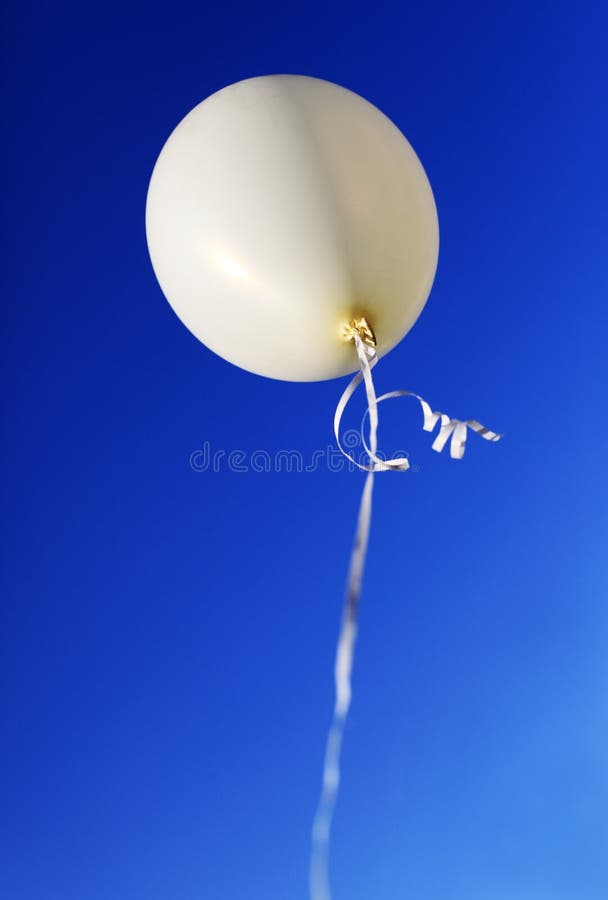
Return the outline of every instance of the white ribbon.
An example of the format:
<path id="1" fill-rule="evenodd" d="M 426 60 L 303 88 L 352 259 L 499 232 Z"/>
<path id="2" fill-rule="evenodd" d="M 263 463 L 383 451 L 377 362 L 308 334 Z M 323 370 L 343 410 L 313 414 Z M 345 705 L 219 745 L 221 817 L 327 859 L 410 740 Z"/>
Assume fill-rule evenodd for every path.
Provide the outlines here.
<path id="1" fill-rule="evenodd" d="M 503 436 L 489 430 L 476 421 L 453 419 L 441 412 L 433 412 L 429 404 L 420 396 L 410 391 L 397 390 L 376 397 L 371 372 L 378 360 L 375 348 L 355 333 L 354 340 L 361 371 L 355 375 L 343 393 L 337 405 L 334 420 L 334 431 L 338 447 L 347 459 L 360 469 L 367 472 L 359 509 L 357 527 L 349 568 L 344 609 L 334 668 L 335 696 L 333 716 L 326 744 L 321 795 L 313 823 L 310 869 L 310 900 L 331 900 L 328 865 L 330 832 L 340 779 L 340 758 L 344 729 L 351 701 L 351 681 L 363 571 L 366 557 L 371 519 L 374 474 L 378 471 L 406 471 L 409 467 L 409 460 L 403 456 L 384 461 L 377 454 L 378 403 L 392 398 L 406 396 L 414 397 L 421 405 L 424 417 L 423 430 L 432 432 L 437 422 L 441 420 L 441 427 L 432 445 L 433 450 L 441 452 L 451 436 L 450 453 L 452 458 L 459 459 L 463 458 L 468 427 L 487 440 L 496 442 Z M 343 414 L 350 399 L 362 381 L 365 385 L 367 404 L 363 422 L 369 417 L 369 441 L 362 435 L 363 445 L 370 461 L 369 465 L 359 462 L 345 450 L 340 440 L 340 427 Z"/>
<path id="2" fill-rule="evenodd" d="M 476 420 L 461 420 L 453 418 L 441 412 L 434 412 L 429 404 L 419 395 L 411 391 L 397 390 L 376 397 L 371 377 L 371 370 L 379 360 L 374 347 L 355 335 L 355 343 L 360 365 L 360 372 L 355 375 L 343 393 L 337 405 L 334 420 L 334 432 L 339 449 L 355 466 L 364 471 L 384 471 L 388 470 L 403 471 L 409 469 L 409 462 L 406 458 L 382 459 L 377 456 L 377 448 L 372 451 L 363 433 L 362 437 L 363 445 L 372 464 L 366 465 L 357 460 L 344 449 L 340 439 L 340 428 L 342 417 L 347 405 L 360 383 L 364 380 L 371 382 L 371 392 L 367 389 L 368 407 L 363 418 L 363 422 L 369 417 L 375 416 L 377 430 L 377 406 L 380 402 L 399 397 L 412 397 L 419 401 L 423 412 L 423 431 L 432 432 L 437 422 L 441 420 L 441 427 L 432 445 L 433 450 L 441 452 L 451 436 L 450 454 L 453 459 L 463 459 L 466 441 L 469 428 L 486 440 L 496 442 L 503 436 L 488 429 Z"/>
<path id="3" fill-rule="evenodd" d="M 377 456 L 377 447 L 372 445 L 371 437 L 372 429 L 376 436 L 378 422 L 377 405 L 380 399 L 388 399 L 388 394 L 380 398 L 376 397 L 371 371 L 378 361 L 377 353 L 372 345 L 362 340 L 359 336 L 355 335 L 354 339 L 360 367 L 360 372 L 355 375 L 344 391 L 337 405 L 334 418 L 334 432 L 338 448 L 348 460 L 360 469 L 368 472 L 392 470 L 403 471 L 409 469 L 409 461 L 405 458 L 397 458 L 389 460 L 383 460 Z M 364 441 L 366 452 L 371 461 L 371 465 L 365 465 L 358 461 L 346 451 L 340 440 L 340 426 L 343 414 L 351 398 L 363 380 L 365 384 L 368 407 L 365 415 L 370 417 L 370 446 Z"/>
<path id="4" fill-rule="evenodd" d="M 359 600 L 370 527 L 374 478 L 374 467 L 369 467 L 360 503 L 356 533 L 350 561 L 345 602 L 334 667 L 335 697 L 333 716 L 326 744 L 321 795 L 313 823 L 310 869 L 310 900 L 331 900 L 328 871 L 330 830 L 340 781 L 340 758 L 343 735 L 351 700 L 351 679 L 357 628 Z M 335 413 L 338 428 L 341 416 L 350 397 L 360 382 L 365 381 L 370 423 L 369 450 L 370 457 L 380 463 L 376 455 L 378 419 L 376 397 L 371 375 L 371 366 L 367 361 L 367 345 L 357 336 L 355 340 L 362 371 L 351 381 L 352 392 L 345 391 L 338 405 L 343 407 Z M 347 455 L 337 439 L 340 450 Z"/>

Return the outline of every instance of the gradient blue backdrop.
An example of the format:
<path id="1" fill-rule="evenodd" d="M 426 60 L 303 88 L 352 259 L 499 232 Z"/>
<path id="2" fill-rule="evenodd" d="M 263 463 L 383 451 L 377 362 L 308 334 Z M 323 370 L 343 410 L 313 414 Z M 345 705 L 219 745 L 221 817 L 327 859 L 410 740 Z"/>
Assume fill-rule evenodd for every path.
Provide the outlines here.
<path id="1" fill-rule="evenodd" d="M 335 900 L 594 900 L 608 896 L 608 614 L 606 603 L 605 387 L 602 378 L 607 281 L 605 4 L 568 2 L 352 4 L 34 3 L 10 1 L 4 16 L 3 406 L 2 478 L 4 484 L 0 894 L 12 900 L 306 900 L 309 837 L 332 698 L 333 655 L 361 477 L 349 473 L 263 474 L 193 472 L 188 457 L 207 440 L 214 449 L 299 448 L 307 455 L 331 443 L 331 418 L 342 383 L 287 384 L 249 375 L 215 357 L 186 331 L 163 299 L 147 258 L 143 208 L 149 176 L 162 143 L 183 115 L 206 95 L 247 75 L 281 72 L 312 74 L 342 83 L 378 104 L 406 134 L 424 163 L 435 193 L 443 236 L 438 274 L 428 306 L 406 341 L 378 367 L 379 389 L 406 387 L 423 393 L 436 406 L 507 432 L 503 444 L 487 445 L 472 435 L 463 463 L 432 453 L 412 407 L 384 409 L 383 444 L 412 451 L 419 471 L 379 478 L 332 861 Z"/>

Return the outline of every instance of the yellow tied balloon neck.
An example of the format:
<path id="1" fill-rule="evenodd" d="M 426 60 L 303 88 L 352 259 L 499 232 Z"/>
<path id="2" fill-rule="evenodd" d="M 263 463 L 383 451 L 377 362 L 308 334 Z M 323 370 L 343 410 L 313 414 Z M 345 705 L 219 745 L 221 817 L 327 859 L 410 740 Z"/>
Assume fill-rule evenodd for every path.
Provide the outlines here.
<path id="1" fill-rule="evenodd" d="M 351 320 L 343 329 L 343 334 L 346 339 L 354 342 L 357 335 L 363 342 L 370 344 L 375 347 L 377 342 L 373 329 L 365 317 L 360 317 Z"/>

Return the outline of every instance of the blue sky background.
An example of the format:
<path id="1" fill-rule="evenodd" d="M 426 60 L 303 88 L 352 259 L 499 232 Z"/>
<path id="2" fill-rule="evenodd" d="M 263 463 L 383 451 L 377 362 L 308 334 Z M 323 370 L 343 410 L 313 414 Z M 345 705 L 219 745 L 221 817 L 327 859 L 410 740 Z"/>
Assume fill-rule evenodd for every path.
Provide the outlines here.
<path id="1" fill-rule="evenodd" d="M 429 302 L 414 330 L 378 369 L 378 389 L 410 388 L 456 416 L 472 416 L 507 434 L 503 443 L 489 446 L 472 434 L 462 463 L 431 452 L 414 408 L 396 403 L 383 411 L 383 446 L 409 449 L 419 471 L 379 477 L 332 859 L 334 900 L 601 900 L 608 886 L 608 613 L 606 604 L 605 377 L 607 178 L 606 6 L 595 2 L 343 4 L 26 3 L 10 1 L 4 15 L 3 406 L 7 425 L 1 445 L 4 505 L 1 652 L 1 894 L 13 900 L 306 900 L 310 830 L 332 702 L 333 656 L 361 477 L 349 472 L 273 473 L 193 472 L 188 457 L 207 440 L 214 449 L 299 448 L 307 456 L 331 443 L 331 417 L 343 383 L 285 384 L 252 376 L 223 362 L 192 338 L 164 301 L 148 260 L 144 229 L 145 194 L 156 155 L 178 120 L 206 95 L 245 76 L 281 72 L 312 74 L 339 82 L 375 102 L 408 136 L 427 170 L 437 201 L 442 241 L 437 279 Z"/>

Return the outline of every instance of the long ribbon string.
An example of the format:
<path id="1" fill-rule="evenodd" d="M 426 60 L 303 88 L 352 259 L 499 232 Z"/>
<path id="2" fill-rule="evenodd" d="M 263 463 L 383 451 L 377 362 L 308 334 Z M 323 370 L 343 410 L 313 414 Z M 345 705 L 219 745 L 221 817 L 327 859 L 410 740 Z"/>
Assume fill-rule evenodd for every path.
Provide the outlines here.
<path id="1" fill-rule="evenodd" d="M 374 478 L 373 466 L 367 472 L 360 503 L 355 538 L 350 562 L 341 628 L 337 646 L 334 670 L 335 698 L 333 716 L 327 739 L 323 770 L 322 791 L 312 828 L 312 848 L 310 868 L 310 900 L 331 900 L 329 881 L 329 845 L 331 825 L 340 782 L 340 760 L 344 729 L 352 697 L 351 680 L 358 621 L 358 612 L 364 566 L 366 557 L 371 519 Z M 357 385 L 364 379 L 370 421 L 369 444 L 369 455 L 376 456 L 378 419 L 376 395 L 372 379 L 368 346 L 358 336 L 354 338 L 362 372 L 355 378 Z"/>
<path id="2" fill-rule="evenodd" d="M 405 471 L 410 468 L 408 458 L 399 457 L 386 460 L 379 457 L 377 449 L 378 404 L 386 400 L 406 396 L 414 397 L 421 405 L 424 417 L 423 430 L 432 432 L 437 422 L 441 421 L 441 427 L 432 445 L 433 450 L 441 452 L 451 436 L 450 451 L 452 458 L 461 459 L 464 453 L 468 427 L 486 440 L 497 441 L 503 436 L 489 430 L 475 420 L 462 421 L 434 411 L 422 397 L 410 391 L 397 390 L 376 397 L 371 371 L 378 361 L 374 346 L 355 333 L 353 337 L 358 357 L 360 369 L 346 388 L 337 405 L 334 420 L 334 432 L 339 450 L 358 468 L 367 472 L 360 503 L 355 538 L 350 562 L 341 628 L 337 646 L 334 670 L 335 700 L 332 720 L 328 734 L 325 752 L 321 795 L 313 823 L 310 869 L 310 900 L 331 900 L 329 881 L 329 849 L 331 826 L 339 787 L 341 751 L 345 726 L 351 702 L 352 690 L 351 683 L 363 573 L 366 557 L 371 519 L 374 476 L 376 471 Z M 340 440 L 340 425 L 346 406 L 361 382 L 365 384 L 367 407 L 363 422 L 369 417 L 369 443 L 362 434 L 363 445 L 370 462 L 366 465 L 357 460 L 346 451 Z"/>

